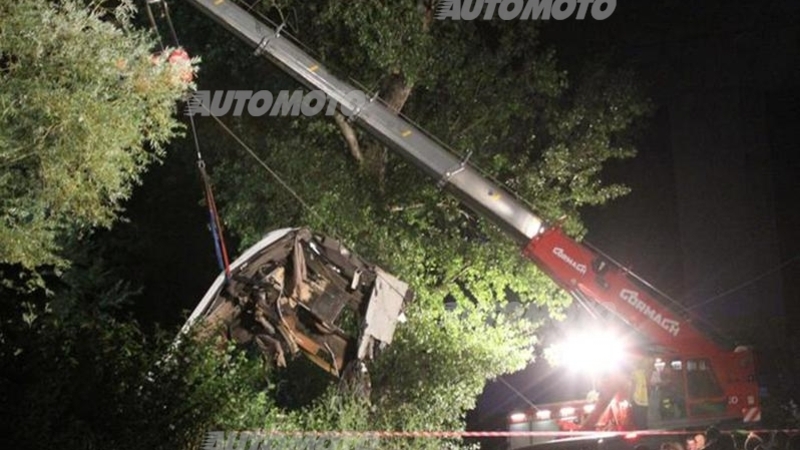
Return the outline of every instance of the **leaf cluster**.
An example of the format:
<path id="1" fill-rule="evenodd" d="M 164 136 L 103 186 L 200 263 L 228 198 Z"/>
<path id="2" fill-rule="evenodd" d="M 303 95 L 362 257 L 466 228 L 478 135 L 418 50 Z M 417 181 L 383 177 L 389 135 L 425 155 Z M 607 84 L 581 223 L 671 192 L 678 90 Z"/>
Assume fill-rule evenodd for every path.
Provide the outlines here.
<path id="1" fill-rule="evenodd" d="M 173 115 L 176 102 L 189 86 L 179 80 L 163 54 L 154 56 L 155 42 L 148 33 L 132 28 L 131 18 L 134 8 L 131 1 L 93 3 L 90 7 L 79 1 L 22 0 L 0 4 L 0 224 L 0 262 L 18 263 L 28 268 L 67 262 L 58 255 L 62 237 L 97 227 L 109 227 L 120 213 L 122 201 L 128 198 L 146 167 L 161 157 L 165 143 L 181 130 Z"/>

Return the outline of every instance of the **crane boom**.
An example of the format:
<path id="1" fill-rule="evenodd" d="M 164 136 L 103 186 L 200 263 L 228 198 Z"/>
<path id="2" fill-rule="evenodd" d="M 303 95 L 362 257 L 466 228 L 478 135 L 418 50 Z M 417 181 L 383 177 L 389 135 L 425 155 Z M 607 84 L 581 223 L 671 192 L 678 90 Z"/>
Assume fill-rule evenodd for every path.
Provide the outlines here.
<path id="1" fill-rule="evenodd" d="M 325 67 L 288 39 L 281 38 L 278 32 L 260 22 L 249 13 L 231 2 L 214 0 L 191 0 L 192 3 L 256 49 L 308 88 L 321 90 L 351 114 L 350 118 L 388 146 L 432 177 L 445 183 L 447 189 L 472 208 L 495 223 L 521 244 L 527 242 L 541 231 L 543 221 L 518 200 L 446 150 L 420 129 L 398 115 L 379 101 L 361 101 L 351 93 L 358 92 L 357 88 L 331 74 Z"/>
<path id="2" fill-rule="evenodd" d="M 672 311 L 658 293 L 639 281 L 627 270 L 588 246 L 572 239 L 559 228 L 547 226 L 541 218 L 508 192 L 453 155 L 433 138 L 379 101 L 361 101 L 351 94 L 358 88 L 337 77 L 298 46 L 233 2 L 222 0 L 188 0 L 196 7 L 239 37 L 308 88 L 320 90 L 349 114 L 351 120 L 441 184 L 469 207 L 498 226 L 523 247 L 523 253 L 572 295 L 601 304 L 646 336 L 663 351 L 662 355 L 679 362 L 683 380 L 685 417 L 721 419 L 757 419 L 753 412 L 759 406 L 753 354 L 750 348 L 726 348 L 713 341 L 690 320 Z"/>

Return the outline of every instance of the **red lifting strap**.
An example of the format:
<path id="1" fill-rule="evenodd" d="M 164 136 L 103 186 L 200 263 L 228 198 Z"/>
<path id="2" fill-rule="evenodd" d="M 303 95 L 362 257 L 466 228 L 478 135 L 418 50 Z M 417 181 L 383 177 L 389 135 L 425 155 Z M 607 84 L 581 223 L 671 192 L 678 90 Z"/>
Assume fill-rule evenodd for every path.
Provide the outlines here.
<path id="1" fill-rule="evenodd" d="M 221 270 L 223 270 L 227 279 L 230 279 L 230 267 L 228 255 L 224 239 L 223 228 L 216 205 L 210 180 L 205 170 L 205 165 L 202 160 L 197 163 L 203 180 L 206 195 L 206 199 L 209 209 L 210 223 L 218 262 Z"/>

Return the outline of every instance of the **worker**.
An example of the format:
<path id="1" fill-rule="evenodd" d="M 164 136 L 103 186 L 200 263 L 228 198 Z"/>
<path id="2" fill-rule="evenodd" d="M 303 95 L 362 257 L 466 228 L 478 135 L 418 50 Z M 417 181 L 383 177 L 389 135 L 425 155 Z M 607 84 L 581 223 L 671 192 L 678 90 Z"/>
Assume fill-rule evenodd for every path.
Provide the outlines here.
<path id="1" fill-rule="evenodd" d="M 648 416 L 648 423 L 660 422 L 662 418 L 660 408 L 661 410 L 662 388 L 663 384 L 662 373 L 665 364 L 660 358 L 656 358 L 655 362 L 649 367 L 652 371 L 649 378 Z"/>
<path id="2" fill-rule="evenodd" d="M 704 434 L 700 433 L 695 435 L 694 438 L 697 450 L 703 450 L 706 446 L 706 437 Z"/>
<path id="3" fill-rule="evenodd" d="M 633 379 L 632 381 L 633 389 L 632 395 L 633 405 L 633 417 L 634 423 L 637 429 L 647 429 L 648 407 L 648 388 L 647 369 L 651 360 L 647 358 L 643 358 L 637 366 L 632 375 Z"/>
<path id="4" fill-rule="evenodd" d="M 719 450 L 719 441 L 721 434 L 720 430 L 714 426 L 709 426 L 704 435 L 705 442 L 704 449 L 709 450 Z"/>
<path id="5" fill-rule="evenodd" d="M 744 448 L 746 450 L 756 450 L 765 448 L 762 438 L 755 433 L 751 432 L 748 436 L 745 441 Z"/>
<path id="6" fill-rule="evenodd" d="M 672 362 L 667 363 L 665 362 L 663 368 L 660 373 L 660 395 L 661 401 L 660 410 L 662 419 L 677 419 L 683 416 L 684 404 L 684 398 L 683 376 L 682 372 L 675 370 Z"/>

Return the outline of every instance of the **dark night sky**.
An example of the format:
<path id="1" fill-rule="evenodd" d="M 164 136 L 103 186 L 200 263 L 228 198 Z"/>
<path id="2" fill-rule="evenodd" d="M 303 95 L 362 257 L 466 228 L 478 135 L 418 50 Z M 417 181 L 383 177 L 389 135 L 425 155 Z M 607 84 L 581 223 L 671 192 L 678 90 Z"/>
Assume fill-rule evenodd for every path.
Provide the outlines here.
<path id="1" fill-rule="evenodd" d="M 700 2 L 622 2 L 610 20 L 585 24 L 575 21 L 553 24 L 545 37 L 558 48 L 567 67 L 579 64 L 587 56 L 613 49 L 616 61 L 636 68 L 657 109 L 639 146 L 638 159 L 613 165 L 606 175 L 633 187 L 633 194 L 608 206 L 585 212 L 592 242 L 624 262 L 688 305 L 694 305 L 776 266 L 799 251 L 789 247 L 797 236 L 790 224 L 799 224 L 791 211 L 800 190 L 794 181 L 797 164 L 797 121 L 799 56 L 797 19 L 800 4 L 791 1 L 737 2 L 711 0 Z M 752 303 L 733 294 L 709 305 L 724 303 Z M 783 289 L 769 291 L 768 304 L 780 304 Z M 703 314 L 731 313 L 723 308 L 708 308 Z M 763 283 L 779 284 L 776 277 Z"/>
<path id="2" fill-rule="evenodd" d="M 800 24 L 800 1 L 723 1 L 686 1 L 618 2 L 616 11 L 607 21 L 567 21 L 549 23 L 542 38 L 556 47 L 565 69 L 577 69 L 582 62 L 599 54 L 610 54 L 613 62 L 633 67 L 657 107 L 638 145 L 639 155 L 633 160 L 612 164 L 606 172 L 607 179 L 630 185 L 633 193 L 606 206 L 583 212 L 590 231 L 587 239 L 687 306 L 702 305 L 695 310 L 727 333 L 747 339 L 760 330 L 748 328 L 748 324 L 777 329 L 800 320 L 800 260 L 782 267 L 782 263 L 800 255 L 800 107 Z M 505 379 L 534 402 L 556 401 L 564 394 L 565 374 L 541 363 Z M 505 416 L 514 409 L 526 409 L 526 403 L 502 383 L 489 384 L 479 404 L 480 419 L 472 425 L 477 429 L 503 428 Z"/>

